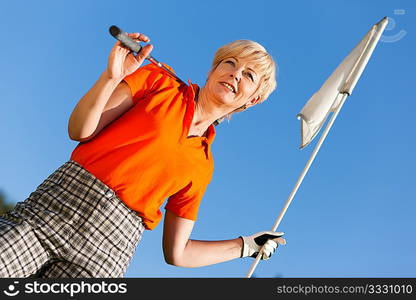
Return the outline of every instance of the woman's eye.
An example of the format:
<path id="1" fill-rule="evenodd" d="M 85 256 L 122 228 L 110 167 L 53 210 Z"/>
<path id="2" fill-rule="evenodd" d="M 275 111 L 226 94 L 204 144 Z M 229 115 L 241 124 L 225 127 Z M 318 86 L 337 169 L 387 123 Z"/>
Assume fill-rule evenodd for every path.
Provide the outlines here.
<path id="1" fill-rule="evenodd" d="M 250 72 L 246 73 L 248 77 L 252 80 L 254 80 L 254 76 L 250 73 L 248 73 Z"/>
<path id="2" fill-rule="evenodd" d="M 236 64 L 232 61 L 230 60 L 226 60 L 228 61 L 225 61 L 225 63 L 228 63 L 232 65 L 233 66 Z"/>

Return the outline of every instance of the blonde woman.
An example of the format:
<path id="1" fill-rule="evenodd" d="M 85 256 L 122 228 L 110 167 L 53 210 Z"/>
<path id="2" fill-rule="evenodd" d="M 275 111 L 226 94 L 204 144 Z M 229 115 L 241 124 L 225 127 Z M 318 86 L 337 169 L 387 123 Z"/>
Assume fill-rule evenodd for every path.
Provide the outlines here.
<path id="1" fill-rule="evenodd" d="M 144 231 L 154 229 L 162 219 L 161 207 L 166 197 L 163 237 L 163 249 L 166 263 L 183 267 L 198 267 L 222 262 L 241 257 L 255 257 L 264 244 L 263 259 L 269 259 L 279 244 L 286 244 L 282 233 L 263 232 L 221 241 L 190 240 L 190 235 L 197 217 L 199 205 L 213 172 L 213 160 L 210 148 L 216 134 L 214 126 L 223 119 L 263 102 L 275 88 L 275 62 L 262 46 L 253 41 L 239 40 L 223 46 L 216 52 L 206 84 L 201 88 L 191 82 L 187 85 L 178 81 L 160 68 L 152 64 L 141 66 L 145 58 L 151 53 L 153 46 L 148 43 L 136 57 L 117 41 L 111 51 L 107 67 L 93 86 L 78 102 L 69 119 L 68 132 L 71 139 L 79 142 L 68 161 L 54 172 L 23 202 L 19 202 L 12 212 L 0 218 L 0 277 L 119 277 L 123 276 Z M 144 34 L 134 33 L 128 35 L 137 41 L 150 42 Z"/>

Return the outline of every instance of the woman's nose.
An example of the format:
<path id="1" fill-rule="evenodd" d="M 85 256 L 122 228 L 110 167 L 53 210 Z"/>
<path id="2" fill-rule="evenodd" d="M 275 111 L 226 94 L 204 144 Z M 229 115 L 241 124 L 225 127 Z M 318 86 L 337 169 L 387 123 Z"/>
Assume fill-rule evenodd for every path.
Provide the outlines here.
<path id="1" fill-rule="evenodd" d="M 231 77 L 237 81 L 237 83 L 239 83 L 241 79 L 241 77 L 237 74 L 230 74 L 230 78 Z"/>

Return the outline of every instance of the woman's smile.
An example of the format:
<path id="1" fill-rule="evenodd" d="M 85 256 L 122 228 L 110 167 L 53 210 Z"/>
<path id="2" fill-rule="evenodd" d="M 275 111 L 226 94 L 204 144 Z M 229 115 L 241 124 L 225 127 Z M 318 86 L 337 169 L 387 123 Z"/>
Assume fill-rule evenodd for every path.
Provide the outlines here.
<path id="1" fill-rule="evenodd" d="M 233 85 L 226 82 L 220 82 L 220 84 L 224 86 L 227 90 L 235 94 L 236 92 L 236 90 L 234 86 Z"/>

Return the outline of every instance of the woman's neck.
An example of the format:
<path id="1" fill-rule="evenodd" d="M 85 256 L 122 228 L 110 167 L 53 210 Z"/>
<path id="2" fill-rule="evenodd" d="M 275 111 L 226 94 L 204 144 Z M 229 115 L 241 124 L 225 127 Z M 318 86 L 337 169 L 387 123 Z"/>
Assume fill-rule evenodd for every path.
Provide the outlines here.
<path id="1" fill-rule="evenodd" d="M 216 104 L 209 100 L 205 92 L 204 86 L 198 92 L 196 96 L 195 107 L 193 119 L 191 124 L 190 133 L 189 135 L 195 135 L 202 136 L 206 131 L 209 126 L 224 115 L 224 112 L 214 105 Z"/>

